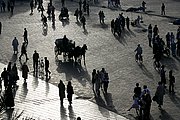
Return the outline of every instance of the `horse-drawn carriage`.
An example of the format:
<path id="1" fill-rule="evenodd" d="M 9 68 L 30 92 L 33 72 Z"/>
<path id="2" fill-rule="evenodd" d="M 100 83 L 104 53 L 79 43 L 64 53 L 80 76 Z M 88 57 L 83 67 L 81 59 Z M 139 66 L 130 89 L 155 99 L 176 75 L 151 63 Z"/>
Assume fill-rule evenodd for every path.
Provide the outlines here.
<path id="1" fill-rule="evenodd" d="M 65 7 L 64 6 L 61 10 L 61 12 L 59 16 L 59 20 L 63 20 L 64 18 L 68 20 L 69 20 L 69 18 L 68 9 Z"/>
<path id="2" fill-rule="evenodd" d="M 72 60 L 72 62 L 74 57 L 75 64 L 77 62 L 81 64 L 81 59 L 83 55 L 84 61 L 85 63 L 85 53 L 87 49 L 86 43 L 85 45 L 84 43 L 83 47 L 77 46 L 75 46 L 75 42 L 72 42 L 74 41 L 67 39 L 65 36 L 64 38 L 56 39 L 55 42 L 55 55 L 57 59 L 58 57 L 58 55 L 63 55 L 63 57 L 64 61 L 68 61 Z"/>

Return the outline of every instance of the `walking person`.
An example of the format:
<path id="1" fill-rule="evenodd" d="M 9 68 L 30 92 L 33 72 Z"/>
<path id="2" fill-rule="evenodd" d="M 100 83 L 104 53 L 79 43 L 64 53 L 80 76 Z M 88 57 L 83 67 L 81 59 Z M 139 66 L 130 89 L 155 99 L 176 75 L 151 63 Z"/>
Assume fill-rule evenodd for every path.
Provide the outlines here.
<path id="1" fill-rule="evenodd" d="M 161 15 L 165 15 L 165 5 L 166 4 L 162 3 L 161 10 Z"/>
<path id="2" fill-rule="evenodd" d="M 30 15 L 34 14 L 33 13 L 34 4 L 34 0 L 31 0 L 30 3 L 30 7 L 31 11 Z"/>
<path id="3" fill-rule="evenodd" d="M 45 59 L 45 68 L 46 76 L 45 74 L 46 78 L 50 78 L 49 77 L 51 73 L 49 69 L 49 59 L 48 61 L 47 57 L 43 58 Z"/>
<path id="4" fill-rule="evenodd" d="M 24 54 L 26 58 L 26 61 L 30 59 L 27 57 L 27 56 L 26 43 L 24 41 L 21 48 L 21 56 L 20 54 L 19 60 L 21 60 L 21 58 Z"/>
<path id="5" fill-rule="evenodd" d="M 10 108 L 8 109 L 10 109 L 15 106 L 13 92 L 12 91 L 12 87 L 10 86 L 9 85 L 5 91 L 5 101 L 6 109 Z"/>
<path id="6" fill-rule="evenodd" d="M 158 82 L 158 86 L 156 90 L 155 95 L 157 97 L 156 101 L 158 105 L 159 109 L 163 109 L 161 107 L 163 104 L 163 98 L 165 94 L 165 89 L 162 83 L 163 82 Z"/>
<path id="7" fill-rule="evenodd" d="M 26 82 L 26 78 L 27 80 L 28 76 L 29 69 L 25 62 L 24 61 L 24 65 L 23 63 L 21 70 L 22 68 L 22 76 L 24 79 L 25 84 Z"/>
<path id="8" fill-rule="evenodd" d="M 65 97 L 65 86 L 63 82 L 62 81 L 61 79 L 58 85 L 59 91 L 59 95 L 61 103 L 61 106 L 63 106 L 63 100 Z"/>
<path id="9" fill-rule="evenodd" d="M 136 87 L 134 89 L 134 94 L 138 97 L 140 98 L 141 96 L 141 87 L 139 87 L 139 83 L 136 83 Z"/>
<path id="10" fill-rule="evenodd" d="M 77 8 L 74 14 L 75 17 L 76 15 L 76 21 L 78 22 L 79 11 L 78 8 Z"/>
<path id="11" fill-rule="evenodd" d="M 162 83 L 165 87 L 166 81 L 166 76 L 165 75 L 166 71 L 164 70 L 165 66 L 163 64 L 161 67 L 160 73 L 161 81 L 161 85 Z"/>
<path id="12" fill-rule="evenodd" d="M 158 35 L 159 31 L 158 26 L 156 24 L 153 29 L 153 38 L 154 40 L 157 35 Z"/>
<path id="13" fill-rule="evenodd" d="M 83 28 L 85 31 L 86 27 L 85 29 L 86 22 L 86 19 L 84 15 L 81 17 L 81 23 L 83 24 Z"/>
<path id="14" fill-rule="evenodd" d="M 17 80 L 19 80 L 18 72 L 17 67 L 15 62 L 12 68 L 12 83 L 13 87 L 16 87 Z"/>
<path id="15" fill-rule="evenodd" d="M 18 54 L 18 49 L 19 43 L 16 37 L 15 37 L 12 42 L 13 50 L 15 55 Z"/>
<path id="16" fill-rule="evenodd" d="M 14 7 L 14 6 L 13 2 L 10 2 L 10 6 L 11 16 L 13 15 Z"/>
<path id="17" fill-rule="evenodd" d="M 172 74 L 172 70 L 170 70 L 169 73 L 169 92 L 172 93 L 170 92 L 174 93 L 174 88 L 175 78 Z"/>
<path id="18" fill-rule="evenodd" d="M 152 32 L 148 32 L 148 35 L 149 47 L 152 47 L 151 42 L 152 44 Z"/>
<path id="19" fill-rule="evenodd" d="M 92 87 L 93 93 L 95 90 L 94 85 L 95 85 L 97 77 L 96 69 L 93 69 L 92 76 Z"/>
<path id="20" fill-rule="evenodd" d="M 170 48 L 171 38 L 170 39 L 170 35 L 169 31 L 166 35 L 166 44 L 168 48 Z"/>
<path id="21" fill-rule="evenodd" d="M 95 82 L 96 95 L 99 97 L 100 96 L 100 92 L 101 82 L 101 76 L 99 70 L 97 72 L 97 78 Z"/>
<path id="22" fill-rule="evenodd" d="M 28 44 L 28 40 L 27 36 L 28 38 L 28 33 L 26 28 L 24 28 L 24 33 L 23 38 L 24 36 L 24 41 L 27 45 Z"/>
<path id="23" fill-rule="evenodd" d="M 71 81 L 69 81 L 67 87 L 67 96 L 69 103 L 70 107 L 72 103 L 72 96 L 74 93 L 73 86 L 71 85 Z"/>
<path id="24" fill-rule="evenodd" d="M 105 73 L 104 76 L 104 80 L 103 85 L 105 94 L 107 94 L 107 91 L 109 83 L 109 77 L 108 73 Z"/>
<path id="25" fill-rule="evenodd" d="M 2 31 L 2 23 L 0 21 L 0 35 Z"/>
<path id="26" fill-rule="evenodd" d="M 128 30 L 130 30 L 129 26 L 130 22 L 130 20 L 128 16 L 126 19 L 126 25 Z"/>
<path id="27" fill-rule="evenodd" d="M 2 81 L 3 79 L 4 81 L 4 85 L 5 91 L 7 89 L 9 82 L 9 78 L 8 80 L 9 75 L 7 70 L 6 69 L 5 67 L 3 71 L 1 74 Z"/>
<path id="28" fill-rule="evenodd" d="M 34 73 L 37 72 L 38 72 L 38 64 L 39 56 L 39 52 L 38 54 L 36 50 L 35 49 L 33 56 L 33 63 Z"/>
<path id="29" fill-rule="evenodd" d="M 2 0 L 2 7 L 4 13 L 5 11 L 6 5 L 4 1 L 5 0 Z"/>

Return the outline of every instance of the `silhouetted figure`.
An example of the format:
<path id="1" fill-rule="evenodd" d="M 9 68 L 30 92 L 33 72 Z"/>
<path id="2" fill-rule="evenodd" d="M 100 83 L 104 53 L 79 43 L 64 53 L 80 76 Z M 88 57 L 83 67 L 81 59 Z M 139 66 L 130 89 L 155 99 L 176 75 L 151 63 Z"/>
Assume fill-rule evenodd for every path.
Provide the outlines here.
<path id="1" fill-rule="evenodd" d="M 17 79 L 18 81 L 19 79 L 17 67 L 15 62 L 12 68 L 12 76 L 13 82 L 12 80 L 13 83 L 12 84 L 15 88 L 16 86 Z"/>
<path id="2" fill-rule="evenodd" d="M 32 0 L 30 1 L 30 5 L 31 13 L 29 14 L 33 14 L 34 2 L 34 0 Z"/>
<path id="3" fill-rule="evenodd" d="M 95 91 L 95 88 L 94 87 L 96 82 L 97 76 L 96 69 L 93 69 L 92 76 L 92 90 Z"/>
<path id="4" fill-rule="evenodd" d="M 25 62 L 24 65 L 23 63 L 21 70 L 22 68 L 22 77 L 24 78 L 24 82 L 26 82 L 26 80 L 28 77 L 29 68 L 28 67 Z"/>
<path id="5" fill-rule="evenodd" d="M 79 0 L 79 10 L 83 10 L 81 9 L 82 7 L 82 0 Z"/>
<path id="6" fill-rule="evenodd" d="M 76 21 L 78 22 L 79 10 L 77 8 L 74 14 L 75 17 L 76 15 Z"/>
<path id="7" fill-rule="evenodd" d="M 4 81 L 4 85 L 5 91 L 7 89 L 9 82 L 8 77 L 9 77 L 8 72 L 5 67 L 4 70 L 1 74 L 2 81 L 3 79 Z"/>
<path id="8" fill-rule="evenodd" d="M 63 104 L 63 100 L 65 97 L 65 86 L 63 82 L 62 81 L 61 79 L 58 85 L 59 91 L 59 95 L 61 103 L 61 107 Z"/>
<path id="9" fill-rule="evenodd" d="M 87 3 L 86 0 L 84 0 L 83 3 L 83 12 L 86 12 L 86 7 Z"/>
<path id="10" fill-rule="evenodd" d="M 95 82 L 96 95 L 99 97 L 100 95 L 100 93 L 101 81 L 102 83 L 101 79 L 101 75 L 98 69 L 97 72 L 97 78 Z"/>
<path id="11" fill-rule="evenodd" d="M 87 11 L 87 15 L 89 16 L 89 3 L 87 3 L 86 7 Z"/>
<path id="12" fill-rule="evenodd" d="M 170 48 L 171 38 L 170 40 L 170 35 L 169 31 L 166 35 L 166 44 L 168 48 Z"/>
<path id="13" fill-rule="evenodd" d="M 146 3 L 147 2 L 142 1 L 144 2 L 142 2 L 143 12 L 145 12 L 146 6 L 145 7 Z"/>
<path id="14" fill-rule="evenodd" d="M 129 26 L 130 22 L 130 20 L 128 16 L 126 19 L 126 25 L 128 30 L 130 30 Z"/>
<path id="15" fill-rule="evenodd" d="M 166 4 L 162 3 L 161 10 L 161 15 L 165 15 L 165 5 Z"/>
<path id="16" fill-rule="evenodd" d="M 79 117 L 77 117 L 77 120 L 81 120 L 81 118 Z"/>
<path id="17" fill-rule="evenodd" d="M 45 59 L 45 70 L 46 76 L 45 74 L 46 78 L 50 78 L 49 77 L 51 73 L 49 70 L 49 59 L 48 61 L 47 57 L 43 58 Z"/>
<path id="18" fill-rule="evenodd" d="M 18 53 L 18 49 L 19 43 L 17 39 L 16 40 L 16 36 L 13 41 L 12 42 L 12 43 L 14 54 L 17 54 Z"/>
<path id="19" fill-rule="evenodd" d="M 28 33 L 26 28 L 24 28 L 24 33 L 23 38 L 24 36 L 24 41 L 27 45 L 28 44 L 28 40 L 27 36 L 28 38 Z"/>
<path id="20" fill-rule="evenodd" d="M 15 106 L 13 93 L 12 90 L 11 86 L 9 86 L 8 86 L 6 91 L 5 89 L 5 101 L 6 109 L 10 108 L 10 109 Z"/>
<path id="21" fill-rule="evenodd" d="M 158 105 L 159 109 L 161 109 L 161 107 L 163 104 L 163 98 L 165 94 L 165 89 L 162 83 L 163 82 L 158 82 L 158 86 L 156 90 L 155 95 L 157 97 L 156 101 Z"/>
<path id="22" fill-rule="evenodd" d="M 5 12 L 5 9 L 6 5 L 4 1 L 5 0 L 2 0 L 1 6 L 2 5 L 3 12 Z"/>
<path id="23" fill-rule="evenodd" d="M 0 33 L 1 35 L 2 27 L 2 23 L 0 21 Z"/>
<path id="24" fill-rule="evenodd" d="M 163 64 L 161 67 L 160 73 L 161 81 L 161 85 L 162 83 L 165 87 L 166 81 L 166 74 L 165 76 L 166 71 L 164 70 L 165 66 Z"/>
<path id="25" fill-rule="evenodd" d="M 70 81 L 69 80 L 67 87 L 67 97 L 70 105 L 71 107 L 72 101 L 72 96 L 74 93 L 74 91 Z"/>
<path id="26" fill-rule="evenodd" d="M 81 19 L 81 23 L 83 24 L 83 28 L 85 31 L 86 20 L 85 16 L 82 16 Z"/>
<path id="27" fill-rule="evenodd" d="M 156 24 L 153 29 L 153 39 L 158 35 L 159 31 L 159 30 Z"/>
<path id="28" fill-rule="evenodd" d="M 39 56 L 39 52 L 38 54 L 36 50 L 35 49 L 33 56 L 33 63 L 34 73 L 38 71 L 38 64 Z"/>
<path id="29" fill-rule="evenodd" d="M 10 2 L 10 7 L 11 15 L 13 15 L 14 7 L 14 6 L 13 2 Z"/>
<path id="30" fill-rule="evenodd" d="M 62 6 L 63 7 L 64 7 L 65 1 L 66 0 L 61 0 Z"/>
<path id="31" fill-rule="evenodd" d="M 134 93 L 136 96 L 140 98 L 141 94 L 141 87 L 139 87 L 139 83 L 136 83 L 136 87 L 134 89 Z"/>
<path id="32" fill-rule="evenodd" d="M 172 93 L 170 92 L 174 93 L 174 88 L 175 78 L 172 74 L 172 70 L 170 70 L 169 73 L 169 92 Z"/>
<path id="33" fill-rule="evenodd" d="M 105 72 L 104 74 L 103 87 L 105 94 L 107 94 L 107 92 L 109 81 L 109 77 L 108 73 Z"/>
<path id="34" fill-rule="evenodd" d="M 30 59 L 27 57 L 27 56 L 26 43 L 24 41 L 21 48 L 21 56 L 20 54 L 19 60 L 21 60 L 21 58 L 24 54 L 26 58 L 26 61 Z"/>
<path id="35" fill-rule="evenodd" d="M 104 20 L 105 16 L 103 11 L 100 11 L 98 15 L 99 15 L 100 24 L 101 23 L 105 24 L 104 23 Z"/>

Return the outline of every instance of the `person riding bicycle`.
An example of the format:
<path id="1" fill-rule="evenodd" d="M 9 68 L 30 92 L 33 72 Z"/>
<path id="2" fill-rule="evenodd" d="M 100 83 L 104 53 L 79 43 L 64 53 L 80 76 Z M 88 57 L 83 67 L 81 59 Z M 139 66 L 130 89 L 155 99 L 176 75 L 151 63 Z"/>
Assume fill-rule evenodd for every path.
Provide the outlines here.
<path id="1" fill-rule="evenodd" d="M 140 58 L 142 58 L 142 55 L 141 55 L 143 51 L 141 46 L 140 45 L 139 43 L 138 46 L 134 51 L 135 53 L 136 51 L 136 53 L 135 57 L 137 62 L 138 58 L 142 59 Z M 141 60 L 141 61 L 142 61 L 143 60 Z"/>

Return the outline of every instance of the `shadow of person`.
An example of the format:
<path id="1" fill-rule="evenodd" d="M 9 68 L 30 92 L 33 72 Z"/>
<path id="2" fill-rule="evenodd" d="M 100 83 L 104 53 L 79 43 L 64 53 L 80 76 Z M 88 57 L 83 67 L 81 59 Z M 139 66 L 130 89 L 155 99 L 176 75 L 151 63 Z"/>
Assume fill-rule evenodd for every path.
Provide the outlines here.
<path id="1" fill-rule="evenodd" d="M 107 107 L 104 100 L 103 100 L 101 96 L 97 97 L 95 97 L 96 103 L 97 105 L 98 103 L 98 108 L 101 113 L 104 117 L 109 118 L 110 115 L 108 110 L 103 110 L 104 108 L 108 108 Z"/>
<path id="2" fill-rule="evenodd" d="M 102 23 L 101 26 L 101 28 L 106 29 L 108 29 L 108 25 L 104 23 Z"/>
<path id="3" fill-rule="evenodd" d="M 52 29 L 55 31 L 56 30 L 56 26 L 54 25 L 52 25 Z"/>
<path id="4" fill-rule="evenodd" d="M 153 74 L 149 71 L 147 69 L 143 64 L 138 65 L 140 66 L 141 70 L 142 70 L 144 75 L 145 75 L 151 79 L 154 80 L 154 78 Z M 139 63 L 138 62 L 138 64 L 139 64 Z"/>
<path id="5" fill-rule="evenodd" d="M 75 115 L 73 109 L 73 108 L 70 104 L 68 107 L 69 114 L 69 118 L 70 120 L 74 120 L 75 119 Z"/>
<path id="6" fill-rule="evenodd" d="M 46 97 L 47 97 L 49 93 L 49 88 L 50 90 L 49 85 L 49 83 L 47 82 L 45 82 L 45 87 L 46 85 L 45 89 Z"/>
<path id="7" fill-rule="evenodd" d="M 67 116 L 66 113 L 67 115 L 66 111 L 66 107 L 65 109 L 63 105 L 61 105 L 60 108 L 60 114 L 61 120 L 67 120 Z"/>
<path id="8" fill-rule="evenodd" d="M 158 117 L 162 120 L 174 120 L 176 119 L 172 118 L 173 117 L 166 112 L 166 111 L 162 109 L 161 111 L 161 115 Z"/>
<path id="9" fill-rule="evenodd" d="M 79 21 L 79 20 L 75 22 L 80 28 L 82 25 Z"/>
<path id="10" fill-rule="evenodd" d="M 88 35 L 88 33 L 87 29 L 84 29 L 83 33 L 86 35 Z"/>
<path id="11" fill-rule="evenodd" d="M 67 19 L 63 19 L 59 21 L 63 22 L 62 23 L 62 26 L 65 27 L 67 25 L 69 25 L 69 20 Z"/>
<path id="12" fill-rule="evenodd" d="M 176 94 L 172 93 L 173 94 L 169 94 L 169 96 L 172 102 L 180 109 L 180 99 Z"/>
<path id="13" fill-rule="evenodd" d="M 107 108 L 112 111 L 117 113 L 117 109 L 116 111 L 114 104 L 113 106 L 112 94 L 110 93 L 105 94 L 103 91 L 103 93 L 104 97 L 106 102 Z"/>
<path id="14" fill-rule="evenodd" d="M 32 81 L 33 90 L 35 90 L 38 86 L 39 82 L 37 77 L 33 77 L 33 83 Z"/>
<path id="15" fill-rule="evenodd" d="M 21 93 L 21 97 L 20 98 L 21 102 L 24 102 L 28 93 L 27 84 L 27 82 L 24 82 L 22 86 Z"/>
<path id="16" fill-rule="evenodd" d="M 13 54 L 11 58 L 11 60 L 14 64 L 17 60 L 17 54 Z"/>

